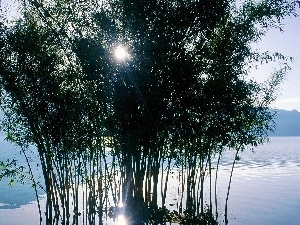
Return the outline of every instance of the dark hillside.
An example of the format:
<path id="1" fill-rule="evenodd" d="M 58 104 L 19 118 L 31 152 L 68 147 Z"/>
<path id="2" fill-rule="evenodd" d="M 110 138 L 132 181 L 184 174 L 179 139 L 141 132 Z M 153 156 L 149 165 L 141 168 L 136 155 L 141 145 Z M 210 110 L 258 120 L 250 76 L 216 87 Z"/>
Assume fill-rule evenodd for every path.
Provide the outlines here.
<path id="1" fill-rule="evenodd" d="M 274 133 L 270 134 L 270 136 L 300 136 L 300 112 L 299 112 L 296 110 L 289 111 L 283 110 L 279 110 L 277 113 L 275 121 L 276 123 L 276 129 Z"/>

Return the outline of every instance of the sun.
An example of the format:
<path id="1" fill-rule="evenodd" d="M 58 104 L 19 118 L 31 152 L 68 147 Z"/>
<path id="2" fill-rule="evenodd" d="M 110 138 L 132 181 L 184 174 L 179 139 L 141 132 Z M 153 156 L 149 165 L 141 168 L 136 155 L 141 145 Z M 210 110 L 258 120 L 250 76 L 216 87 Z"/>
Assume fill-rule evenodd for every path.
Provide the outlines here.
<path id="1" fill-rule="evenodd" d="M 125 60 L 128 56 L 128 54 L 125 48 L 126 47 L 121 46 L 117 46 L 114 52 L 114 54 L 115 58 L 119 61 L 121 61 Z"/>

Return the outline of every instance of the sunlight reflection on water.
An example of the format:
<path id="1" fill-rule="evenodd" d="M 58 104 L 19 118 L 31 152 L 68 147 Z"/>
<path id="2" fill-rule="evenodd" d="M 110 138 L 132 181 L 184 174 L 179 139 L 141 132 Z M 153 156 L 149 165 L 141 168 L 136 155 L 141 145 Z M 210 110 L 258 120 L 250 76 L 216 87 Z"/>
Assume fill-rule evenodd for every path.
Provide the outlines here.
<path id="1" fill-rule="evenodd" d="M 116 225 L 127 225 L 127 222 L 125 217 L 123 216 L 125 215 L 119 215 L 116 220 Z"/>

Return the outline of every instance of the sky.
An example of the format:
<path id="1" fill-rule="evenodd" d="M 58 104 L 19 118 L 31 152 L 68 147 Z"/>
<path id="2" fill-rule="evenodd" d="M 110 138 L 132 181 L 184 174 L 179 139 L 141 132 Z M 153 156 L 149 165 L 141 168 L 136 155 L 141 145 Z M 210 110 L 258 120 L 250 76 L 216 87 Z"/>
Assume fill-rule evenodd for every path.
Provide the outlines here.
<path id="1" fill-rule="evenodd" d="M 295 109 L 300 112 L 300 16 L 298 17 L 289 17 L 282 21 L 283 27 L 283 33 L 278 30 L 272 30 L 267 33 L 265 37 L 263 37 L 261 41 L 253 46 L 257 49 L 262 52 L 266 51 L 283 53 L 283 55 L 293 57 L 295 61 L 288 63 L 291 68 L 285 79 L 278 92 L 278 97 L 276 101 L 272 104 L 272 107 L 279 109 L 291 110 Z M 260 82 L 266 80 L 273 70 L 274 70 L 275 65 L 270 64 L 261 67 L 257 70 L 249 74 Z M 14 0 L 0 0 L 2 7 L 12 2 Z M 296 7 L 296 13 L 300 15 L 300 3 Z M 14 14 L 15 8 L 11 8 L 11 14 Z"/>
<path id="2" fill-rule="evenodd" d="M 283 33 L 278 30 L 270 30 L 267 34 L 256 46 L 262 51 L 279 52 L 286 56 L 294 57 L 294 61 L 288 64 L 292 68 L 287 75 L 285 80 L 281 86 L 280 92 L 278 96 L 278 100 L 272 106 L 279 109 L 293 110 L 294 109 L 300 111 L 300 17 L 288 17 L 283 22 Z M 268 66 L 268 68 L 256 71 L 254 76 L 259 79 L 264 79 L 271 71 L 273 66 Z M 300 9 L 297 5 L 296 13 L 300 14 Z"/>

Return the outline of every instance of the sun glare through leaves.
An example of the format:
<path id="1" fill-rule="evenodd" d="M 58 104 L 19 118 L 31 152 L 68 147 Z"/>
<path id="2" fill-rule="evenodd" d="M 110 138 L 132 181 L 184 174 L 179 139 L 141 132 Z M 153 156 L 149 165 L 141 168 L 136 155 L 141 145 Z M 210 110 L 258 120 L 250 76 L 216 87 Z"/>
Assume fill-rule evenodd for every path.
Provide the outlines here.
<path id="1" fill-rule="evenodd" d="M 126 59 L 127 57 L 128 59 L 128 53 L 125 47 L 124 47 L 120 45 L 121 46 L 117 46 L 114 51 L 114 56 L 117 61 L 122 61 Z"/>

